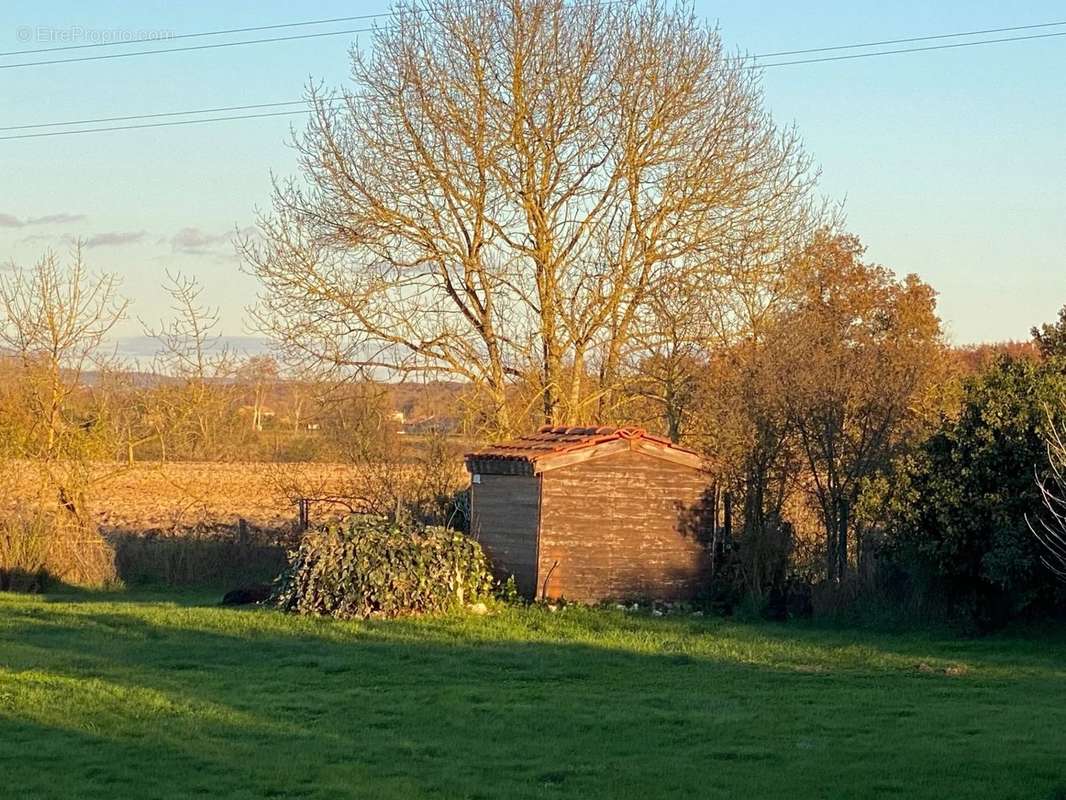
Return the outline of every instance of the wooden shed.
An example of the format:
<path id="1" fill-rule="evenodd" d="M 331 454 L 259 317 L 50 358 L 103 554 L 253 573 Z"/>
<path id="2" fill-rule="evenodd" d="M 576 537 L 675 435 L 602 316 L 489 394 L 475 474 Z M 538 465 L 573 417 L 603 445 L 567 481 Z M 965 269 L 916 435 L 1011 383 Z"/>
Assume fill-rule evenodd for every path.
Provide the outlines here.
<path id="1" fill-rule="evenodd" d="M 705 577 L 707 554 L 700 528 L 707 481 L 699 455 L 637 428 L 544 426 L 534 434 L 498 444 L 466 455 L 466 466 L 471 475 L 471 534 L 479 540 L 500 579 L 513 575 L 521 593 L 528 598 L 565 598 L 584 602 L 633 598 L 680 600 L 697 594 Z"/>

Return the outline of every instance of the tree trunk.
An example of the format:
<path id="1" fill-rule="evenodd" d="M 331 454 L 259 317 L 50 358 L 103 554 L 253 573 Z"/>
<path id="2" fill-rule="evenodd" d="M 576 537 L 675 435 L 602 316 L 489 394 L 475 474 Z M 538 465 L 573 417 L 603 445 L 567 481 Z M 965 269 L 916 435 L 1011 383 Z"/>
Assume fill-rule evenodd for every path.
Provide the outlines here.
<path id="1" fill-rule="evenodd" d="M 585 364 L 583 347 L 577 347 L 574 354 L 573 373 L 569 390 L 569 397 L 565 420 L 566 424 L 582 424 L 590 421 L 583 418 L 583 399 L 582 395 Z"/>
<path id="2" fill-rule="evenodd" d="M 664 399 L 665 413 L 668 432 L 668 438 L 675 444 L 680 443 L 681 427 L 681 418 L 682 414 L 676 391 L 671 387 L 666 390 Z"/>
<path id="3" fill-rule="evenodd" d="M 544 424 L 553 425 L 560 424 L 559 403 L 559 390 L 561 371 L 561 360 L 557 347 L 554 342 L 549 339 L 546 331 L 543 353 L 544 362 L 543 367 L 542 388 Z M 551 337 L 554 338 L 554 330 Z"/>
<path id="4" fill-rule="evenodd" d="M 838 518 L 833 511 L 833 504 L 829 503 L 824 513 L 826 538 L 826 557 L 827 581 L 836 582 L 839 576 L 837 571 L 838 563 L 837 553 L 839 530 Z"/>
<path id="5" fill-rule="evenodd" d="M 849 516 L 849 500 L 845 497 L 840 499 L 839 509 L 837 555 L 837 575 L 839 580 L 843 580 L 847 577 L 848 565 L 848 538 Z"/>

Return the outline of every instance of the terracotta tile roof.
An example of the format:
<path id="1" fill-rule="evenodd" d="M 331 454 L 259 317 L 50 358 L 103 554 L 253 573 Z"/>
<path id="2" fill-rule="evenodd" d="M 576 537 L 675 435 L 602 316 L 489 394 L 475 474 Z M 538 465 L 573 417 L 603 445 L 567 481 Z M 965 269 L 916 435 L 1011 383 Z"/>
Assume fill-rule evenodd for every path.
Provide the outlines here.
<path id="1" fill-rule="evenodd" d="M 695 455 L 692 451 L 676 446 L 667 439 L 649 434 L 644 429 L 637 427 L 555 426 L 545 425 L 535 433 L 492 445 L 466 455 L 466 460 L 508 460 L 534 463 L 539 460 L 617 440 L 643 440 Z"/>

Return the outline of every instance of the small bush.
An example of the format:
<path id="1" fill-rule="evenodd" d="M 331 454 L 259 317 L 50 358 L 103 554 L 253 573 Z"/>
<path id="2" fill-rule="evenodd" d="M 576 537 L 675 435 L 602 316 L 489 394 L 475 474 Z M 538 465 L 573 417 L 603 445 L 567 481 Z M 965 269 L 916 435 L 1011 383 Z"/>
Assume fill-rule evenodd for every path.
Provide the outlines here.
<path id="1" fill-rule="evenodd" d="M 506 580 L 499 585 L 497 593 L 497 599 L 504 603 L 511 605 L 519 605 L 524 603 L 524 599 L 518 590 L 517 583 L 514 576 L 510 575 Z"/>
<path id="2" fill-rule="evenodd" d="M 121 583 L 116 568 L 114 550 L 94 524 L 64 519 L 60 514 L 51 542 L 48 570 L 50 576 L 64 583 L 77 586 L 101 588 L 117 586 Z"/>
<path id="3" fill-rule="evenodd" d="M 46 577 L 50 550 L 48 541 L 49 521 L 42 515 L 24 517 L 13 515 L 0 520 L 0 590 L 21 591 L 41 590 Z"/>
<path id="4" fill-rule="evenodd" d="M 274 601 L 284 610 L 343 618 L 356 618 L 437 612 L 489 596 L 493 583 L 488 563 L 478 543 L 449 528 L 393 522 L 381 517 L 355 515 L 339 525 L 306 534 L 297 550 L 290 554 L 290 567 L 281 577 Z"/>
<path id="5" fill-rule="evenodd" d="M 43 589 L 49 580 L 80 586 L 101 587 L 118 583 L 113 551 L 95 526 L 75 520 L 67 515 L 38 510 L 14 513 L 0 519 L 0 589 L 19 591 L 35 591 Z"/>

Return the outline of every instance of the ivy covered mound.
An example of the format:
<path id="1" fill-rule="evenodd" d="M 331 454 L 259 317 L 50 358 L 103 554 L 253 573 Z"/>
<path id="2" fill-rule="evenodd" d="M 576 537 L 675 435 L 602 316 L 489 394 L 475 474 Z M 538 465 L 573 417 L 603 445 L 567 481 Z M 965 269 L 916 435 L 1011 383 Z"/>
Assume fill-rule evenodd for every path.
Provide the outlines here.
<path id="1" fill-rule="evenodd" d="M 480 544 L 460 533 L 448 528 L 397 522 L 376 516 L 354 516 L 340 524 L 306 534 L 297 550 L 290 553 L 290 567 L 281 575 L 274 599 L 278 606 L 288 611 L 341 618 L 390 617 L 411 614 L 440 612 L 489 597 L 494 582 Z"/>

